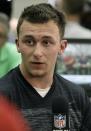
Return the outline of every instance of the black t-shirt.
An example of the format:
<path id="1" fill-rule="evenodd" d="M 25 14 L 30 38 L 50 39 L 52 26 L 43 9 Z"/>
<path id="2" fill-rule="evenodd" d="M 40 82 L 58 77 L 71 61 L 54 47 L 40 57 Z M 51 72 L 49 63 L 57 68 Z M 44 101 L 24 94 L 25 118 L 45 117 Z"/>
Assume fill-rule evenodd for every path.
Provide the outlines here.
<path id="1" fill-rule="evenodd" d="M 71 131 L 90 131 L 91 129 L 91 105 L 89 101 L 89 99 L 82 88 L 63 78 L 57 74 L 54 74 L 53 83 L 49 91 L 45 97 L 41 97 L 37 92 L 24 78 L 20 71 L 19 67 L 17 67 L 12 70 L 6 75 L 2 78 L 0 80 L 0 93 L 1 93 L 6 96 L 7 96 L 10 101 L 16 104 L 16 105 L 20 110 L 23 114 L 25 118 L 28 122 L 30 126 L 31 126 L 33 131 L 52 131 L 52 111 L 51 109 L 52 105 L 52 101 L 55 96 L 64 96 L 67 100 L 69 104 L 70 126 Z"/>

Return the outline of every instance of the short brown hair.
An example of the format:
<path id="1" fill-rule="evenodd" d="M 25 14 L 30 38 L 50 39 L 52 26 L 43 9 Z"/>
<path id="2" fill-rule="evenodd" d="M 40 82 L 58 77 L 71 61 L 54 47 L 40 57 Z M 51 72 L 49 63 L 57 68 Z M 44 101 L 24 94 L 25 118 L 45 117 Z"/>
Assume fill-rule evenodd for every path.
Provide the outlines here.
<path id="1" fill-rule="evenodd" d="M 20 27 L 24 20 L 35 23 L 45 23 L 49 21 L 49 20 L 53 20 L 57 25 L 59 29 L 60 33 L 61 37 L 62 36 L 64 35 L 65 25 L 65 18 L 63 13 L 58 11 L 49 4 L 43 3 L 35 5 L 28 6 L 30 7 L 25 8 L 20 17 L 17 25 L 17 34 L 19 37 L 19 33 Z"/>

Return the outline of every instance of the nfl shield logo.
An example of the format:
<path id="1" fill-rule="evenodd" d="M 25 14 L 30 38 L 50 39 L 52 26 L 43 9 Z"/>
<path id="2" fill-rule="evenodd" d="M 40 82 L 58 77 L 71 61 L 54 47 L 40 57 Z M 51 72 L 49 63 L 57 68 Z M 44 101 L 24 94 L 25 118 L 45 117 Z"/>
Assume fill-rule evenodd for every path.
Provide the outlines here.
<path id="1" fill-rule="evenodd" d="M 60 129 L 67 127 L 66 126 L 66 115 L 58 114 L 60 115 L 55 115 L 54 118 L 54 127 Z"/>

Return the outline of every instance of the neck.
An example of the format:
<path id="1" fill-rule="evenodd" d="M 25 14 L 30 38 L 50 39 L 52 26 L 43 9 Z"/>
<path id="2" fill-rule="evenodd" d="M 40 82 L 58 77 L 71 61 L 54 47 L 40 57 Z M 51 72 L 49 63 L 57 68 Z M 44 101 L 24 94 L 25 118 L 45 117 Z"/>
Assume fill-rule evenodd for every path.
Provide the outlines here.
<path id="1" fill-rule="evenodd" d="M 50 87 L 51 87 L 53 80 L 53 75 L 47 74 L 49 75 L 42 76 L 38 76 L 40 77 L 36 76 L 34 77 L 28 73 L 23 69 L 22 68 L 21 64 L 20 66 L 20 70 L 23 76 L 28 82 L 29 83 L 34 87 L 39 88 L 43 88 L 44 89 Z"/>
<path id="2" fill-rule="evenodd" d="M 80 20 L 79 16 L 77 15 L 67 15 L 67 19 L 68 21 L 79 22 Z"/>

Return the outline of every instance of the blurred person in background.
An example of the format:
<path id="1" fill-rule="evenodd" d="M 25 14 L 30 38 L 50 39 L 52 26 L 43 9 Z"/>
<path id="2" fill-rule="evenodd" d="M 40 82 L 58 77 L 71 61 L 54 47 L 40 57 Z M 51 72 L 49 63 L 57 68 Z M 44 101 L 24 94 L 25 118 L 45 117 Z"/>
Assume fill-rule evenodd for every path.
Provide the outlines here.
<path id="1" fill-rule="evenodd" d="M 64 12 L 66 16 L 67 23 L 66 25 L 64 37 L 67 38 L 91 38 L 91 31 L 88 29 L 87 29 L 81 25 L 80 24 L 80 19 L 82 12 L 83 14 L 85 4 L 86 2 L 86 0 L 55 0 L 55 6 L 60 12 L 60 10 Z"/>
<path id="2" fill-rule="evenodd" d="M 82 26 L 85 26 L 83 27 L 87 28 L 91 30 L 91 0 L 87 0 L 84 10 L 84 12 L 82 13 L 80 22 Z"/>
<path id="3" fill-rule="evenodd" d="M 71 38 L 75 39 L 73 38 L 80 39 L 91 39 L 91 30 L 88 29 L 84 27 L 80 24 L 81 16 L 83 14 L 86 3 L 86 0 L 55 0 L 54 5 L 57 10 L 62 11 L 65 13 L 66 17 L 66 24 L 64 37 L 67 38 Z M 66 63 L 66 67 L 71 67 L 69 68 L 73 70 L 73 73 L 75 69 L 76 70 L 78 71 L 79 67 L 80 69 L 82 68 L 78 61 L 79 61 L 79 59 L 81 60 L 83 55 L 84 55 L 86 59 L 86 57 L 87 53 L 86 55 L 87 50 L 90 54 L 90 50 L 88 45 L 87 44 L 81 45 L 80 44 L 76 45 L 74 41 L 74 44 L 69 46 L 68 47 L 65 53 L 64 63 Z M 88 62 L 84 68 L 86 68 L 87 71 L 89 67 L 90 69 L 90 63 Z M 75 54 L 72 54 L 72 50 L 73 52 Z M 77 57 L 78 55 L 79 57 L 79 58 Z M 68 61 L 65 61 L 66 60 Z"/>
<path id="4" fill-rule="evenodd" d="M 13 103 L 15 103 L 20 110 L 21 111 L 31 127 L 33 131 L 52 131 L 52 124 L 53 126 L 52 119 L 53 114 L 52 109 L 52 104 L 54 98 L 55 100 L 55 97 L 62 96 L 66 99 L 69 106 L 70 122 L 70 127 L 71 131 L 75 130 L 78 131 L 90 131 L 91 129 L 91 104 L 84 90 L 73 83 L 65 79 L 59 75 L 53 70 L 55 70 L 55 66 L 57 59 L 58 54 L 62 55 L 67 45 L 67 41 L 63 39 L 64 32 L 65 28 L 65 18 L 62 12 L 60 12 L 54 8 L 50 5 L 49 4 L 41 3 L 42 4 L 32 5 L 30 6 L 25 8 L 21 14 L 18 22 L 17 29 L 17 34 L 16 43 L 18 52 L 21 53 L 22 60 L 21 64 L 12 70 L 10 72 L 0 79 L 0 92 L 4 95 Z"/>
<path id="5" fill-rule="evenodd" d="M 12 16 L 13 9 L 14 5 L 13 7 L 14 3 L 14 1 L 12 0 L 0 0 L 0 4 L 1 2 L 0 7 L 0 12 L 6 14 L 7 15 L 9 20 L 10 26 L 8 37 L 8 41 L 12 43 L 12 44 L 15 43 L 16 33 L 15 31 L 17 23 L 17 18 L 16 18 Z"/>
<path id="6" fill-rule="evenodd" d="M 13 68 L 19 64 L 21 60 L 21 56 L 20 55 L 17 51 L 16 46 L 15 44 L 12 44 L 8 42 L 9 25 L 9 23 L 8 16 L 6 14 L 2 13 L 0 13 L 0 77 L 1 77 L 6 74 L 9 70 Z"/>
<path id="7" fill-rule="evenodd" d="M 0 0 L 0 12 L 6 14 L 8 16 L 9 22 L 12 16 L 12 11 L 13 7 L 12 9 L 13 5 L 13 0 Z"/>

